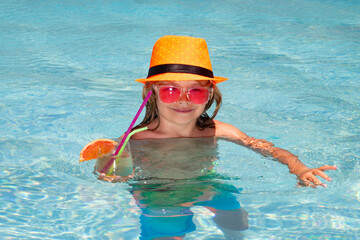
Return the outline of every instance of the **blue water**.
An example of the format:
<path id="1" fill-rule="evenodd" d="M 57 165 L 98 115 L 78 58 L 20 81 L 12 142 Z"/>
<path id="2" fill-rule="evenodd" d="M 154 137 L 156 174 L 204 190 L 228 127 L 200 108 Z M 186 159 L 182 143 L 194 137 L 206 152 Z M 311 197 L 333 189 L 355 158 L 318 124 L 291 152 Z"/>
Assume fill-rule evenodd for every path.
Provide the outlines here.
<path id="1" fill-rule="evenodd" d="M 336 165 L 339 169 L 328 174 L 334 180 L 325 188 L 296 188 L 296 177 L 289 174 L 285 166 L 227 141 L 218 141 L 217 156 L 211 181 L 235 187 L 241 192 L 232 194 L 248 214 L 249 229 L 240 232 L 243 239 L 360 239 L 360 132 L 359 127 L 360 93 L 360 3 L 356 1 L 299 1 L 130 1 L 18 1 L 2 0 L 0 6 L 0 233 L 4 239 L 138 239 L 141 233 L 142 210 L 134 199 L 130 188 L 138 182 L 113 184 L 97 180 L 92 172 L 93 162 L 78 163 L 79 152 L 86 143 L 96 138 L 116 138 L 125 132 L 141 103 L 141 85 L 133 80 L 146 76 L 153 44 L 160 36 L 172 34 L 202 37 L 207 39 L 215 76 L 229 77 L 229 81 L 219 84 L 223 97 L 223 104 L 217 119 L 233 124 L 250 136 L 266 139 L 294 153 L 309 166 Z M 194 230 L 187 233 L 184 239 L 225 239 L 225 234 L 213 221 L 214 214 L 203 206 L 192 206 Z M 176 192 L 179 185 L 167 182 Z"/>

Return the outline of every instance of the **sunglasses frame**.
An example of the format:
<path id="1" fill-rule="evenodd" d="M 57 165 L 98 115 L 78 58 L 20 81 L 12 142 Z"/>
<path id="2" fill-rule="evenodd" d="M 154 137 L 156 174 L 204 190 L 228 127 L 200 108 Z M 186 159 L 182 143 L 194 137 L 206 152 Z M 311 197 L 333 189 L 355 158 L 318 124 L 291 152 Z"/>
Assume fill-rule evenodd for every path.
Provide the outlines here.
<path id="1" fill-rule="evenodd" d="M 175 86 L 171 84 L 162 84 L 158 85 L 154 84 L 153 87 L 159 96 L 160 101 L 161 101 L 164 103 L 161 99 L 159 92 L 160 88 L 163 87 L 167 86 L 168 87 L 172 87 L 178 89 L 180 89 L 181 92 L 178 99 L 176 101 L 169 103 L 165 103 L 168 104 L 174 103 L 178 102 L 182 95 L 185 93 L 188 100 L 194 104 L 203 104 L 207 103 L 210 99 L 213 93 L 213 89 L 214 90 L 211 86 L 212 86 L 211 82 L 209 85 L 205 86 L 200 86 L 187 88 Z M 190 96 L 190 91 L 194 89 L 200 89 L 207 89 L 208 91 L 208 99 L 203 103 L 195 103 L 192 101 L 190 99 L 189 94 Z"/>

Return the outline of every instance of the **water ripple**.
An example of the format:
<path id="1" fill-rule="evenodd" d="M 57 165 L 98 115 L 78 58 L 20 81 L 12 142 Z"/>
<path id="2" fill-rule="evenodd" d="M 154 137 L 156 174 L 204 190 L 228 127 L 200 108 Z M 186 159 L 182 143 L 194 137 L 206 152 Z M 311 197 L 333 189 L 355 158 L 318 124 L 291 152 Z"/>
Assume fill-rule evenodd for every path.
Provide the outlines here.
<path id="1" fill-rule="evenodd" d="M 87 184 L 76 184 L 67 181 L 59 175 L 52 175 L 48 170 L 36 171 L 32 171 L 26 168 L 18 168 L 1 166 L 7 170 L 1 171 L 1 177 L 0 202 L 2 209 L 0 212 L 0 222 L 3 222 L 8 227 L 3 232 L 4 236 L 19 238 L 27 237 L 31 233 L 33 237 L 56 238 L 72 238 L 77 239 L 87 235 L 90 239 L 96 236 L 106 236 L 109 231 L 114 231 L 118 236 L 126 232 L 126 228 L 131 231 L 136 231 L 137 215 L 140 213 L 136 210 L 129 210 L 132 208 L 129 193 L 124 189 L 118 187 L 116 195 L 112 194 L 115 188 L 110 188 L 102 183 L 97 184 L 90 186 Z M 94 228 L 98 230 L 94 232 Z"/>

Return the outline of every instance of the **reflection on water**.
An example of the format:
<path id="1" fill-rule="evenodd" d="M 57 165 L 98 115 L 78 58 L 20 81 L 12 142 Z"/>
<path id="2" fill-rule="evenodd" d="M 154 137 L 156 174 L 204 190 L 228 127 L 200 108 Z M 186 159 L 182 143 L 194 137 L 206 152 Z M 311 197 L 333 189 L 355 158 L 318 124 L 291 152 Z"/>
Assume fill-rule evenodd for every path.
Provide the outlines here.
<path id="1" fill-rule="evenodd" d="M 211 171 L 217 159 L 217 142 L 215 138 L 185 138 L 180 139 L 140 140 L 131 140 L 131 147 L 134 160 L 136 181 L 130 183 L 131 189 L 130 191 L 142 212 L 140 217 L 141 229 L 141 239 L 150 239 L 162 237 L 182 237 L 196 229 L 193 219 L 194 215 L 190 208 L 198 206 L 206 208 L 214 214 L 213 220 L 218 228 L 226 235 L 231 235 L 237 238 L 241 237 L 241 231 L 248 229 L 247 212 L 241 209 L 236 196 L 241 192 L 237 188 L 222 181 Z"/>

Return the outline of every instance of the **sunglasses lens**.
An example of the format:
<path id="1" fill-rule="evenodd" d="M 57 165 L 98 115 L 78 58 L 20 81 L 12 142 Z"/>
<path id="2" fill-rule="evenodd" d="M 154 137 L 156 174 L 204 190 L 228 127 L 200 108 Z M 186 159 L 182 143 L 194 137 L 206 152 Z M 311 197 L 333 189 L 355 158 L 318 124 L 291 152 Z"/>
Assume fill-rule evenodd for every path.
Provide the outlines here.
<path id="1" fill-rule="evenodd" d="M 176 87 L 172 86 L 163 86 L 159 88 L 158 89 L 160 100 L 164 103 L 173 103 L 179 100 L 180 96 L 182 93 L 181 88 Z M 188 96 L 189 100 L 195 104 L 203 104 L 207 102 L 209 98 L 209 88 L 200 87 L 198 88 L 192 88 L 188 90 Z"/>
<path id="2" fill-rule="evenodd" d="M 207 102 L 209 98 L 209 89 L 207 88 L 194 88 L 189 90 L 189 100 L 194 103 L 197 104 L 203 104 Z"/>
<path id="3" fill-rule="evenodd" d="M 179 98 L 181 93 L 181 90 L 178 88 L 170 86 L 164 86 L 159 88 L 159 92 L 160 100 L 165 103 L 172 103 L 176 102 Z"/>

